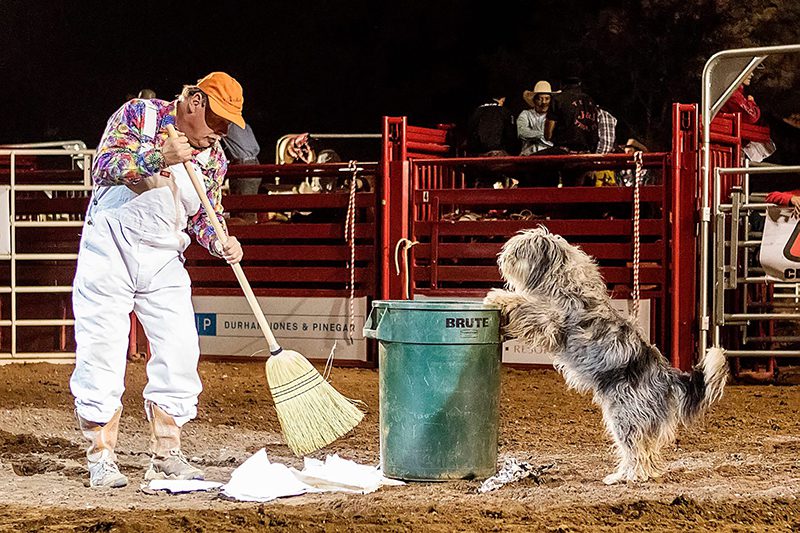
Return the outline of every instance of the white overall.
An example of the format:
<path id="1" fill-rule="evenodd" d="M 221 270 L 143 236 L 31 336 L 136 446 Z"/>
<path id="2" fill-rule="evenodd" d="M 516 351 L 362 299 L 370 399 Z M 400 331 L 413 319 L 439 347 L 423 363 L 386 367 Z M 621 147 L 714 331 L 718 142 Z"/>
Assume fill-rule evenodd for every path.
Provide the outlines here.
<path id="1" fill-rule="evenodd" d="M 184 231 L 188 217 L 200 209 L 200 201 L 182 164 L 169 167 L 178 188 L 175 195 L 169 187 L 156 188 L 137 195 L 123 185 L 96 188 L 88 210 L 81 240 L 76 274 L 73 285 L 73 307 L 75 319 L 76 365 L 70 383 L 78 415 L 83 419 L 98 423 L 108 422 L 120 406 L 124 385 L 131 311 L 135 312 L 144 329 L 151 348 L 151 356 L 146 368 L 148 381 L 143 393 L 144 399 L 154 402 L 181 425 L 196 416 L 197 398 L 202 389 L 198 373 L 199 345 L 191 299 L 190 279 L 183 265 L 182 253 L 190 243 L 189 237 Z M 156 110 L 148 105 L 143 136 L 153 138 L 156 132 Z M 211 149 L 201 152 L 197 159 L 207 162 Z"/>

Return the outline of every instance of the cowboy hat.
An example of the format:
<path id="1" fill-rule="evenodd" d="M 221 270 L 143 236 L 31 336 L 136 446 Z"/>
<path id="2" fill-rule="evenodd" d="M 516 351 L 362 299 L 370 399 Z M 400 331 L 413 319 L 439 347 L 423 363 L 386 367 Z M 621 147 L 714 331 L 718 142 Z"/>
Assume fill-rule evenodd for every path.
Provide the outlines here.
<path id="1" fill-rule="evenodd" d="M 637 151 L 641 151 L 645 152 L 648 151 L 648 148 L 640 142 L 634 138 L 629 138 L 622 148 L 631 148 Z"/>
<path id="2" fill-rule="evenodd" d="M 533 100 L 536 94 L 557 94 L 561 91 L 552 91 L 550 83 L 544 80 L 539 80 L 535 85 L 532 91 L 525 90 L 523 93 L 523 98 L 530 107 L 534 107 L 534 103 Z"/>

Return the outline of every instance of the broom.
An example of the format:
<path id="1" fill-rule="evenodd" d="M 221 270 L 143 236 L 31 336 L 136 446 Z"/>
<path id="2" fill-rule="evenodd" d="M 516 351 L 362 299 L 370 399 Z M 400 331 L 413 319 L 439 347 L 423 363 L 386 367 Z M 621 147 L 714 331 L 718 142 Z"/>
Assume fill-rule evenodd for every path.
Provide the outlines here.
<path id="1" fill-rule="evenodd" d="M 349 432 L 362 420 L 364 413 L 355 406 L 353 402 L 334 389 L 301 353 L 291 350 L 284 350 L 276 340 L 242 269 L 238 263 L 231 266 L 267 342 L 271 353 L 266 363 L 266 375 L 281 427 L 289 447 L 298 456 L 313 452 L 329 444 Z M 219 240 L 224 245 L 227 240 L 227 235 L 222 227 L 208 198 L 204 187 L 196 176 L 193 165 L 189 162 L 184 162 L 185 168 Z M 177 137 L 177 132 L 170 123 L 167 128 L 170 137 Z"/>

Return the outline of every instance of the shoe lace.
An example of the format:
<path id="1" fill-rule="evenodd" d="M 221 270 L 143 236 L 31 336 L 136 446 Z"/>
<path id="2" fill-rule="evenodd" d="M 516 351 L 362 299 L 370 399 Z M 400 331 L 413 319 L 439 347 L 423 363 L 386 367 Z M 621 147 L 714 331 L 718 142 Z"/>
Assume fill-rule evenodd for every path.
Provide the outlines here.
<path id="1" fill-rule="evenodd" d="M 189 461 L 180 449 L 174 449 L 169 452 L 170 456 L 175 457 L 177 460 L 186 465 L 195 468 Z"/>
<path id="2" fill-rule="evenodd" d="M 110 474 L 120 474 L 119 468 L 114 461 L 108 458 L 105 458 L 97 463 L 97 475 L 100 477 L 105 477 Z"/>

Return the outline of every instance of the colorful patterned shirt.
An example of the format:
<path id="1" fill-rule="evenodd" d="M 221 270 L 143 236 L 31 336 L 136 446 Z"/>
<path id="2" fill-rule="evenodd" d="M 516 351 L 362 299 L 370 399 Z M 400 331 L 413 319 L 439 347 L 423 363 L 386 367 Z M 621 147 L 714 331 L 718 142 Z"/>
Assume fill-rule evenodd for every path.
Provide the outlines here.
<path id="1" fill-rule="evenodd" d="M 134 99 L 127 102 L 111 116 L 97 150 L 92 169 L 92 173 L 95 184 L 101 186 L 134 185 L 142 179 L 155 174 L 167 167 L 160 149 L 168 136 L 166 125 L 175 123 L 176 101 L 149 100 L 157 108 L 155 137 L 151 139 L 145 136 L 143 130 L 145 121 L 146 105 L 144 100 Z M 223 216 L 222 195 L 221 191 L 228 164 L 221 147 L 218 143 L 210 148 L 210 156 L 204 166 L 197 159 L 200 150 L 193 151 L 193 161 L 201 170 L 209 199 L 223 228 L 227 229 Z M 218 255 L 211 245 L 215 239 L 215 233 L 203 210 L 188 218 L 188 230 L 196 236 L 197 241 L 213 254 Z"/>

